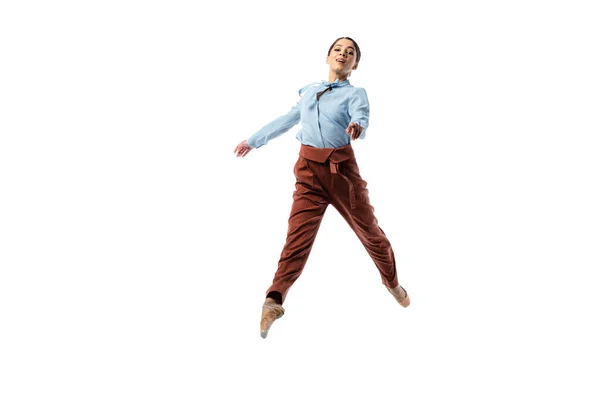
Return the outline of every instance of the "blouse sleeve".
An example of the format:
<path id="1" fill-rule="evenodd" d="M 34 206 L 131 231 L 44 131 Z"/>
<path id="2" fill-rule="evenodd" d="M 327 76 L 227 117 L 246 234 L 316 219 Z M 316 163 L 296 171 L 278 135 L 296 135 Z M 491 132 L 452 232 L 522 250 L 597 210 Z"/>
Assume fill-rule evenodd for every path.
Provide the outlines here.
<path id="1" fill-rule="evenodd" d="M 349 106 L 349 113 L 351 118 L 351 122 L 356 122 L 364 129 L 359 137 L 360 139 L 364 139 L 367 128 L 368 127 L 370 110 L 367 94 L 365 89 L 361 88 L 357 88 L 354 93 L 350 99 Z"/>
<path id="2" fill-rule="evenodd" d="M 277 118 L 266 125 L 250 137 L 247 141 L 248 145 L 253 148 L 258 148 L 266 144 L 271 140 L 282 135 L 284 133 L 288 131 L 300 121 L 300 109 L 302 98 L 301 98 L 294 107 L 292 107 L 288 113 Z"/>

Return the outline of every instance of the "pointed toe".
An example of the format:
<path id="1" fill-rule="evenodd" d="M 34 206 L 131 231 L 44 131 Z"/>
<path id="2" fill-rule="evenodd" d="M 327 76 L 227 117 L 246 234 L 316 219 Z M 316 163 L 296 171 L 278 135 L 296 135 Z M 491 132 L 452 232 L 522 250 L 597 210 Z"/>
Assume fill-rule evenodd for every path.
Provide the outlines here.
<path id="1" fill-rule="evenodd" d="M 387 287 L 387 290 L 393 295 L 396 300 L 401 306 L 405 308 L 409 306 L 410 304 L 410 298 L 406 290 L 400 285 L 396 286 L 398 287 L 392 288 Z"/>
<path id="2" fill-rule="evenodd" d="M 273 299 L 267 298 L 264 303 L 262 308 L 262 312 L 260 324 L 260 333 L 262 338 L 266 338 L 271 327 L 274 321 L 284 315 L 285 310 L 280 304 L 276 303 Z"/>

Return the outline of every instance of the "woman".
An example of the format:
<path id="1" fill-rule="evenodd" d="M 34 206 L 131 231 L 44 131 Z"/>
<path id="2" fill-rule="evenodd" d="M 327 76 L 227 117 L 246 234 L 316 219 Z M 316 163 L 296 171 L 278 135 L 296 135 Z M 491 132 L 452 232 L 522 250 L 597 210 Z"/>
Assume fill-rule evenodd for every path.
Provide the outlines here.
<path id="1" fill-rule="evenodd" d="M 351 144 L 351 140 L 364 139 L 369 117 L 369 104 L 365 89 L 353 87 L 348 80 L 352 71 L 357 69 L 361 55 L 360 48 L 354 40 L 348 37 L 338 38 L 330 47 L 325 61 L 329 66 L 329 80 L 306 86 L 300 90 L 301 99 L 289 112 L 266 125 L 248 139 L 241 142 L 234 151 L 238 157 L 245 157 L 252 149 L 262 147 L 270 140 L 281 135 L 300 122 L 302 127 L 296 137 L 301 143 L 300 154 L 293 170 L 297 179 L 289 221 L 287 237 L 272 284 L 267 291 L 260 322 L 261 336 L 265 339 L 273 322 L 284 314 L 283 303 L 290 287 L 301 274 L 310 252 L 324 213 L 329 204 L 333 205 L 353 229 L 372 258 L 379 271 L 384 285 L 404 308 L 411 304 L 407 293 L 398 283 L 394 254 L 390 243 L 379 226 L 368 197 L 367 183 L 361 178 Z"/>

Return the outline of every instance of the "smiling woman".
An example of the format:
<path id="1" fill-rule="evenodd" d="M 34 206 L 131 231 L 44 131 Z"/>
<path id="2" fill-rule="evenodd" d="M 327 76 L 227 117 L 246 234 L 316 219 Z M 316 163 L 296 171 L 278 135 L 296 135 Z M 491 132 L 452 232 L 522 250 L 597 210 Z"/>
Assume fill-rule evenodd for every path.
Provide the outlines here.
<path id="1" fill-rule="evenodd" d="M 365 89 L 352 86 L 347 77 L 358 68 L 361 52 L 357 42 L 347 36 L 334 40 L 328 51 L 326 62 L 329 66 L 329 80 L 306 85 L 299 92 L 301 98 L 289 112 L 267 124 L 248 139 L 241 142 L 233 151 L 239 157 L 244 157 L 253 149 L 264 146 L 271 140 L 283 134 L 300 122 L 301 128 L 296 137 L 301 143 L 299 157 L 294 167 L 296 185 L 289 221 L 287 237 L 272 284 L 267 291 L 260 322 L 261 336 L 265 339 L 273 322 L 284 314 L 283 303 L 291 286 L 301 274 L 309 255 L 325 211 L 330 203 L 340 213 L 354 231 L 378 268 L 383 284 L 404 308 L 411 304 L 407 293 L 398 282 L 395 259 L 391 244 L 379 226 L 369 199 L 366 181 L 362 180 L 350 141 L 364 138 L 368 126 L 370 109 Z"/>
<path id="2" fill-rule="evenodd" d="M 353 57 L 356 52 L 356 67 L 360 60 L 361 56 L 361 52 L 359 47 L 357 43 L 352 39 L 348 37 L 343 37 L 336 40 L 330 47 L 328 51 L 328 59 L 331 54 L 335 55 L 337 53 L 342 52 L 341 57 L 336 57 L 336 61 L 345 64 L 347 58 L 343 55 L 344 47 L 344 41 L 348 49 L 348 54 L 352 55 Z M 350 77 L 351 71 L 348 74 Z M 349 41 L 352 44 L 348 44 Z"/>

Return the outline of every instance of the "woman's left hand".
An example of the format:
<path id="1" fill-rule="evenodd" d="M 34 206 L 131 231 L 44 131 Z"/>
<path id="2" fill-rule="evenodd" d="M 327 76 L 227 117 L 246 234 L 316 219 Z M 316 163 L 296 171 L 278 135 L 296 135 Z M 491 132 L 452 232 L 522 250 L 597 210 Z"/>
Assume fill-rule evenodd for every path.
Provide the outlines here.
<path id="1" fill-rule="evenodd" d="M 352 141 L 353 140 L 358 139 L 361 134 L 363 130 L 363 127 L 359 125 L 359 124 L 355 122 L 351 122 L 346 129 L 346 133 L 350 135 Z"/>

